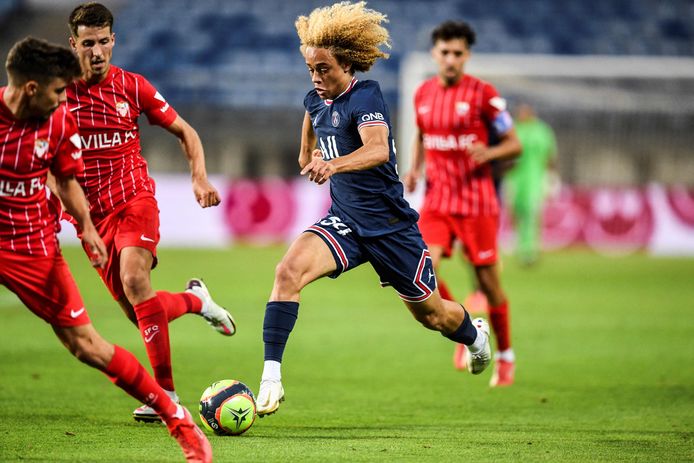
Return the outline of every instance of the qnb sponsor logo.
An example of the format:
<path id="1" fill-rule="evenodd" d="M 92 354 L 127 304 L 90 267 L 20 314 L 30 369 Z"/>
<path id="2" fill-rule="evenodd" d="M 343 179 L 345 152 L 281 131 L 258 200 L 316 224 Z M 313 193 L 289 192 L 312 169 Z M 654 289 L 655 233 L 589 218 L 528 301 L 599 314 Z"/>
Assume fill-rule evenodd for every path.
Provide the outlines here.
<path id="1" fill-rule="evenodd" d="M 363 122 L 378 121 L 385 121 L 383 114 L 382 114 L 378 112 L 374 113 L 368 113 L 361 116 L 361 121 Z"/>
<path id="2" fill-rule="evenodd" d="M 457 136 L 453 135 L 446 135 L 424 134 L 423 141 L 424 148 L 428 150 L 447 151 L 459 151 L 466 150 L 479 140 L 476 134 L 466 134 Z"/>
<path id="3" fill-rule="evenodd" d="M 7 197 L 26 197 L 31 196 L 35 193 L 43 189 L 44 187 L 43 179 L 39 177 L 24 181 L 15 181 L 0 179 L 0 196 Z"/>
<path id="4" fill-rule="evenodd" d="M 115 147 L 136 139 L 136 131 L 124 131 L 126 132 L 102 133 L 92 134 L 86 137 L 81 136 L 82 145 L 84 149 L 101 149 Z"/>

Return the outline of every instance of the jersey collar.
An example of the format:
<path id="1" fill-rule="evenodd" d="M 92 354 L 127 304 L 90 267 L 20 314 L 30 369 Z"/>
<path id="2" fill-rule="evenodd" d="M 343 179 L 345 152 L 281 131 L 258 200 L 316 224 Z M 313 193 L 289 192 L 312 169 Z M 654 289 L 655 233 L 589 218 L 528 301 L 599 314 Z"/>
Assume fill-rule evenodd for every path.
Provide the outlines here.
<path id="1" fill-rule="evenodd" d="M 87 84 L 84 79 L 79 79 L 78 83 L 82 86 L 88 88 L 95 88 L 102 87 L 106 85 L 110 84 L 119 68 L 118 68 L 112 64 L 109 65 L 109 70 L 105 78 L 101 81 L 97 83 L 91 85 Z"/>
<path id="2" fill-rule="evenodd" d="M 332 100 L 328 99 L 324 100 L 325 104 L 325 105 L 330 106 L 336 100 L 350 91 L 354 87 L 358 80 L 356 77 L 353 77 L 350 83 L 345 90 L 341 93 L 334 99 Z"/>

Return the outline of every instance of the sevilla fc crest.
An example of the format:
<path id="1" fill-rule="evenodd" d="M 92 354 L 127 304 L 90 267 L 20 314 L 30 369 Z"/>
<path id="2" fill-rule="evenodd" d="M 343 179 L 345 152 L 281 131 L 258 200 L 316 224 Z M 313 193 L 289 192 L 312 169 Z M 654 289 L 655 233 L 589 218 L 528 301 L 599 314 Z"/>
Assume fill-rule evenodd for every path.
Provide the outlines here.
<path id="1" fill-rule="evenodd" d="M 468 102 L 464 101 L 460 101 L 456 102 L 455 107 L 456 111 L 459 116 L 463 116 L 468 113 L 469 109 L 470 109 L 470 105 Z"/>
<path id="2" fill-rule="evenodd" d="M 129 106 L 127 102 L 117 102 L 116 105 L 116 109 L 118 113 L 121 117 L 126 117 L 129 113 Z"/>
<path id="3" fill-rule="evenodd" d="M 38 139 L 35 141 L 34 148 L 34 154 L 37 158 L 42 159 L 44 158 L 48 151 L 49 146 L 49 142 L 47 140 L 43 139 Z"/>

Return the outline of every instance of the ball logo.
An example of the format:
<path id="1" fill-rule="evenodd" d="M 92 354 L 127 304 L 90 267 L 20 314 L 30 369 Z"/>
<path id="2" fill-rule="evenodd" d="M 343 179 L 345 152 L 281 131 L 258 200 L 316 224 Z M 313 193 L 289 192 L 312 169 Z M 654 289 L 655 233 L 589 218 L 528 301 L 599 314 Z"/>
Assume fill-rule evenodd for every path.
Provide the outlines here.
<path id="1" fill-rule="evenodd" d="M 34 154 L 37 158 L 42 159 L 44 158 L 48 151 L 49 147 L 49 143 L 47 140 L 43 139 L 38 139 L 35 141 L 34 148 Z"/>
<path id="2" fill-rule="evenodd" d="M 334 110 L 331 116 L 331 122 L 333 127 L 338 127 L 340 123 L 340 116 L 338 112 Z"/>
<path id="3" fill-rule="evenodd" d="M 240 429 L 242 424 L 247 420 L 248 416 L 252 409 L 252 407 L 245 408 L 240 407 L 237 409 L 230 408 L 229 410 L 232 415 L 234 421 L 236 425 L 236 430 Z"/>
<path id="4" fill-rule="evenodd" d="M 126 117 L 129 113 L 129 104 L 126 102 L 117 102 L 116 105 L 116 109 L 118 113 L 121 117 Z"/>

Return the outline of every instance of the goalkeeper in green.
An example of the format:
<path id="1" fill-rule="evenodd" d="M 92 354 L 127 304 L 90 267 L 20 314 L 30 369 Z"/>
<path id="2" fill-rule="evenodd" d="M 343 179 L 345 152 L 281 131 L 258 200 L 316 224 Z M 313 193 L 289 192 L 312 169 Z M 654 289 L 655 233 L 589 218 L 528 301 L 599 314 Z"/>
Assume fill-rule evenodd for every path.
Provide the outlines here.
<path id="1" fill-rule="evenodd" d="M 539 257 L 541 233 L 541 217 L 544 201 L 547 191 L 546 185 L 556 182 L 556 174 L 547 176 L 548 170 L 556 173 L 556 142 L 554 132 L 548 124 L 538 118 L 530 105 L 524 103 L 519 105 L 515 119 L 516 131 L 523 147 L 521 155 L 514 166 L 506 175 L 504 182 L 508 198 L 508 204 L 512 212 L 516 229 L 517 240 L 516 251 L 518 258 L 523 265 L 533 265 Z"/>

